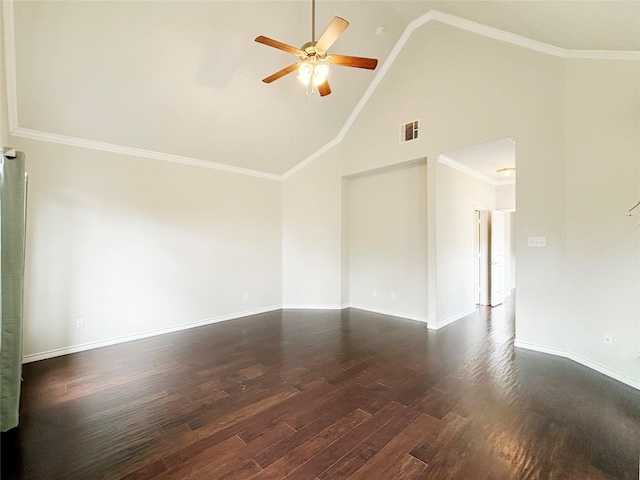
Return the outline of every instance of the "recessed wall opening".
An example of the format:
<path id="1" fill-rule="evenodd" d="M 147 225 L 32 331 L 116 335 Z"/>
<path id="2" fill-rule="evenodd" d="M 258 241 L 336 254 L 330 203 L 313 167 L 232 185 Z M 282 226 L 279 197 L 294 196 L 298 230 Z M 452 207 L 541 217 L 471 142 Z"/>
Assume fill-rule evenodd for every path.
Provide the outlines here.
<path id="1" fill-rule="evenodd" d="M 427 168 L 426 159 L 420 159 L 347 177 L 344 194 L 347 207 L 345 227 L 348 233 L 348 249 L 346 257 L 348 264 L 348 278 L 349 304 L 353 307 L 375 312 L 396 315 L 426 322 L 427 302 Z"/>

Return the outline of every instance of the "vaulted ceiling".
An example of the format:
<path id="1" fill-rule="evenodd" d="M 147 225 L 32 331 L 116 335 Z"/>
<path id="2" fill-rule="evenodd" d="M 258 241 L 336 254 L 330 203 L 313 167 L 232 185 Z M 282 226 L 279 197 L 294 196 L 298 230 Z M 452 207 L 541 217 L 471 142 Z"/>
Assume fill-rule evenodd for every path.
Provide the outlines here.
<path id="1" fill-rule="evenodd" d="M 337 137 L 410 22 L 433 9 L 564 49 L 640 51 L 640 2 L 596 1 L 431 2 L 427 1 L 316 1 L 316 29 L 318 37 L 334 16 L 341 16 L 352 24 L 329 50 L 334 53 L 379 58 L 378 71 L 336 67 L 329 73 L 333 94 L 322 98 L 318 94 L 307 96 L 293 73 L 267 86 L 260 80 L 297 60 L 293 55 L 253 42 L 259 34 L 299 47 L 311 39 L 311 1 L 233 1 L 105 1 L 15 1 L 3 11 L 6 33 L 14 33 L 15 43 L 8 41 L 7 69 L 15 78 L 13 117 L 13 126 L 26 135 L 42 135 L 69 143 L 104 145 L 106 149 L 139 149 L 140 154 L 169 155 L 280 176 Z"/>

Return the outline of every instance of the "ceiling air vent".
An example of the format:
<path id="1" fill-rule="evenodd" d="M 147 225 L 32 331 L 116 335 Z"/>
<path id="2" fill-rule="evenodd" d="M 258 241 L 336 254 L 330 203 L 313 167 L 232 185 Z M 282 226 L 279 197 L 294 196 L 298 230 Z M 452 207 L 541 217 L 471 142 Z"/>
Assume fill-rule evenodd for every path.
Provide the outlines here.
<path id="1" fill-rule="evenodd" d="M 418 138 L 418 120 L 400 125 L 400 143 L 404 143 Z"/>

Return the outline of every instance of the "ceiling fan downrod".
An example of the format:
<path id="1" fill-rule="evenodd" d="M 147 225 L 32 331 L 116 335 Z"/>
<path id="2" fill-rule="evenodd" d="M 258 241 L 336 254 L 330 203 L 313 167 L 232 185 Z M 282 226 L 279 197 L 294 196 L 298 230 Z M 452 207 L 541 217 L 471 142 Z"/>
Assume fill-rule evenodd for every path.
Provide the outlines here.
<path id="1" fill-rule="evenodd" d="M 315 0 L 312 0 L 312 43 L 315 44 Z"/>

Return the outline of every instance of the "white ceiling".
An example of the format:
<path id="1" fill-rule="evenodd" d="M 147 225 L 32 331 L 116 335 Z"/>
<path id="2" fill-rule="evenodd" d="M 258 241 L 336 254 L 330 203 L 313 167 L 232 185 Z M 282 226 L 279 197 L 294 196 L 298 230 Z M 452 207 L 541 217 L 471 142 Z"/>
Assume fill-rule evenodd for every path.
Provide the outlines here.
<path id="1" fill-rule="evenodd" d="M 253 42 L 256 36 L 264 35 L 298 47 L 311 39 L 311 1 L 241 1 L 153 2 L 123 1 L 16 1 L 13 6 L 14 15 L 18 126 L 25 129 L 174 155 L 282 175 L 336 137 L 377 72 L 341 67 L 334 68 L 329 76 L 333 93 L 321 99 L 317 94 L 307 98 L 294 73 L 267 86 L 259 80 L 297 60 L 293 55 Z M 382 65 L 410 21 L 433 9 L 566 49 L 593 50 L 640 50 L 640 1 L 561 1 L 463 2 L 318 0 L 316 6 L 317 37 L 334 16 L 340 16 L 352 23 L 329 52 L 378 58 Z M 383 34 L 375 34 L 378 24 L 385 26 Z"/>
<path id="2" fill-rule="evenodd" d="M 512 183 L 514 177 L 505 178 L 500 176 L 496 170 L 507 168 L 516 168 L 516 152 L 515 139 L 511 138 L 507 138 L 478 145 L 446 153 L 446 157 L 477 172 L 488 179 L 494 184 Z"/>

